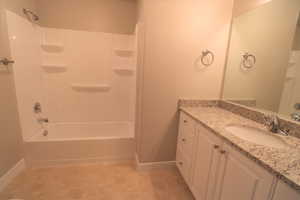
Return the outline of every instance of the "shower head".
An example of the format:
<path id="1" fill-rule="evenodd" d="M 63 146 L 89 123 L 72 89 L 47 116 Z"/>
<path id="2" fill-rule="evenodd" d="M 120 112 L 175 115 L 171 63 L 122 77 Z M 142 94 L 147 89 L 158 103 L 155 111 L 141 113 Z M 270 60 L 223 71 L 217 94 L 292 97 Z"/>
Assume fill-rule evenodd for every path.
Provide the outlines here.
<path id="1" fill-rule="evenodd" d="M 23 12 L 26 16 L 32 20 L 37 21 L 39 20 L 39 16 L 35 14 L 35 13 L 30 10 L 23 8 Z"/>

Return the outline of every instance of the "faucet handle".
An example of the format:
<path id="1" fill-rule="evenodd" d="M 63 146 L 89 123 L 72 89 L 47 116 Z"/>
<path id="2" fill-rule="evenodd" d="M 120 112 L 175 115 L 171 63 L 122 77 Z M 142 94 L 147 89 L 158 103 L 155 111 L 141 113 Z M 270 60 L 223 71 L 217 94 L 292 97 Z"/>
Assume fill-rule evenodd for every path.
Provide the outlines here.
<path id="1" fill-rule="evenodd" d="M 296 103 L 295 102 L 294 107 L 296 110 L 300 110 L 300 103 Z"/>
<path id="2" fill-rule="evenodd" d="M 280 134 L 284 135 L 285 136 L 289 136 L 290 132 L 290 129 L 286 128 L 282 129 L 279 130 Z"/>
<path id="3" fill-rule="evenodd" d="M 300 113 L 292 113 L 291 116 L 292 119 L 296 121 L 300 122 Z"/>

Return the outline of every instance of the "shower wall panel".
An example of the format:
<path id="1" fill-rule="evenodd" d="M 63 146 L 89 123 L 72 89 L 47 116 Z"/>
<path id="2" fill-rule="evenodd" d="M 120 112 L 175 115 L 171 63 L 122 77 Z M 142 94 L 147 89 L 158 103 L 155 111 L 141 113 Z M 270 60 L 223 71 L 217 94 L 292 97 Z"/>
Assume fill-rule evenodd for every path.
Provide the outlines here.
<path id="1" fill-rule="evenodd" d="M 11 53 L 15 63 L 12 68 L 14 75 L 18 106 L 19 116 L 21 124 L 23 137 L 24 139 L 28 139 L 40 129 L 40 125 L 36 121 L 36 116 L 33 111 L 33 106 L 37 101 L 42 103 L 43 91 L 44 89 L 42 85 L 42 72 L 40 67 L 41 59 L 40 42 L 41 29 L 36 25 L 24 18 L 10 11 L 6 11 L 6 14 Z"/>
<path id="2" fill-rule="evenodd" d="M 13 66 L 16 88 L 19 113 L 24 140 L 28 140 L 39 132 L 42 127 L 37 121 L 37 117 L 45 117 L 49 118 L 50 123 L 69 122 L 78 122 L 82 123 L 111 121 L 112 122 L 133 122 L 134 117 L 136 65 L 135 62 L 135 35 L 128 35 L 60 29 L 44 28 L 37 25 L 7 10 L 7 19 L 12 56 L 16 63 Z M 33 111 L 33 106 L 36 102 L 40 102 L 42 106 L 42 114 L 35 114 Z"/>
<path id="3" fill-rule="evenodd" d="M 44 71 L 43 78 L 46 94 L 46 102 L 47 114 L 52 122 L 74 122 L 109 121 L 133 121 L 134 111 L 135 87 L 135 64 L 133 52 L 134 48 L 134 36 L 96 32 L 78 31 L 61 29 L 43 28 L 43 38 L 42 43 L 50 45 L 57 45 L 57 50 L 42 49 L 43 65 L 50 66 L 65 67 L 59 71 Z M 118 52 L 123 52 L 124 55 L 119 55 Z"/>

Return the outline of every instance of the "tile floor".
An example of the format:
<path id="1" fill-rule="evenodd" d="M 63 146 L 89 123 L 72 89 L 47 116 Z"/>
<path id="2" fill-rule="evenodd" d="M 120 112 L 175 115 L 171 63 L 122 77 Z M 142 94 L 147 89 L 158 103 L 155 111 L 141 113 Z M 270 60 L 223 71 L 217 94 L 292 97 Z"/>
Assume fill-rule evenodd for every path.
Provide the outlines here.
<path id="1" fill-rule="evenodd" d="M 192 200 L 194 199 L 176 168 L 159 169 L 155 169 L 144 171 L 136 171 L 133 164 L 129 163 L 123 163 L 121 164 L 100 164 L 78 165 L 74 165 L 34 169 L 27 170 L 15 179 L 0 195 L 0 200 L 16 199 L 33 200 L 122 200 Z"/>

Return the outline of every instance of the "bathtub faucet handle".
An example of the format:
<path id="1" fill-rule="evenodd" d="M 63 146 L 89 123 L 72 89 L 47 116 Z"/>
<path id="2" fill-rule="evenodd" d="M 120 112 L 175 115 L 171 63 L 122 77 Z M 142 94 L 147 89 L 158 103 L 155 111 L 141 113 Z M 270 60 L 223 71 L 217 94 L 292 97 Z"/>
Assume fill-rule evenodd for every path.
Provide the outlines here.
<path id="1" fill-rule="evenodd" d="M 43 117 L 39 118 L 36 120 L 40 123 L 49 123 L 49 119 L 47 118 L 41 118 Z"/>

